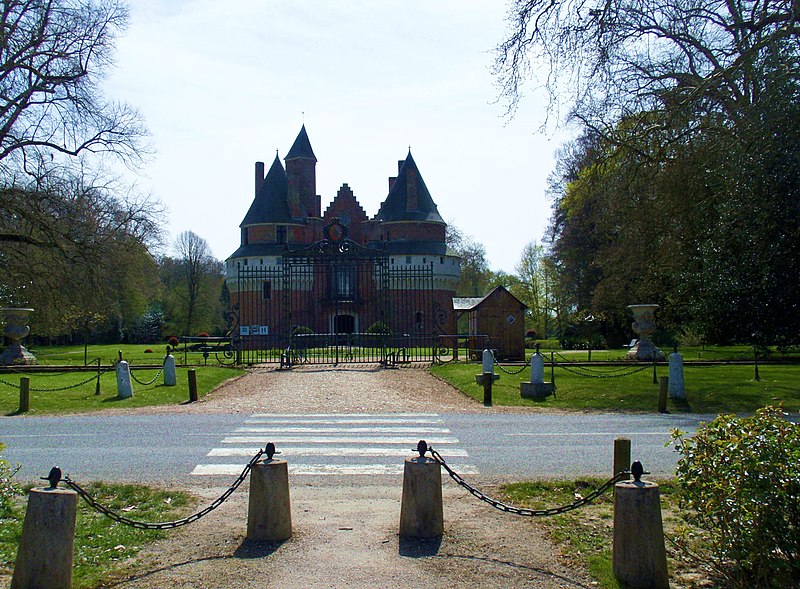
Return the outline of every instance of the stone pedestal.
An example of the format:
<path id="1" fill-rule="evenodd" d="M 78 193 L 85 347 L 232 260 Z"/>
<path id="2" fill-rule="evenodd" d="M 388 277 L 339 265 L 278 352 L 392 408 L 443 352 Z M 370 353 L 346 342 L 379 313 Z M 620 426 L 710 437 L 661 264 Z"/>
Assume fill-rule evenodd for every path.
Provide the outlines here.
<path id="1" fill-rule="evenodd" d="M 72 575 L 75 528 L 77 505 L 77 492 L 65 489 L 32 489 L 29 495 L 26 513 L 10 589 L 70 589 L 72 582 Z"/>
<path id="2" fill-rule="evenodd" d="M 288 540 L 292 535 L 291 507 L 288 476 L 288 463 L 284 460 L 268 459 L 256 463 L 251 470 L 247 526 L 247 539 L 257 541 L 281 541 Z"/>
<path id="3" fill-rule="evenodd" d="M 415 457 L 405 459 L 400 521 L 400 530 L 399 535 L 406 538 L 429 539 L 440 538 L 443 534 L 443 510 L 441 468 L 438 462 L 430 458 L 424 457 Z"/>
<path id="4" fill-rule="evenodd" d="M 682 400 L 686 398 L 685 389 L 683 363 L 683 357 L 679 352 L 674 352 L 669 355 L 669 374 L 668 393 L 671 399 Z"/>
<path id="5" fill-rule="evenodd" d="M 522 398 L 540 399 L 553 394 L 553 383 L 544 383 L 544 359 L 538 351 L 531 356 L 530 383 L 520 382 L 520 393 Z"/>
<path id="6" fill-rule="evenodd" d="M 0 308 L 0 314 L 5 320 L 4 336 L 10 340 L 10 344 L 0 355 L 0 365 L 28 365 L 37 363 L 35 356 L 28 351 L 25 347 L 21 345 L 20 341 L 26 337 L 30 332 L 27 322 L 28 315 L 35 310 L 31 308 Z"/>
<path id="7" fill-rule="evenodd" d="M 647 481 L 626 481 L 615 484 L 614 499 L 613 573 L 617 580 L 623 585 L 632 589 L 669 589 L 666 555 L 661 514 L 659 489 L 657 484 Z"/>
<path id="8" fill-rule="evenodd" d="M 177 378 L 175 358 L 171 355 L 167 355 L 164 359 L 164 369 L 163 373 L 164 383 L 165 386 L 177 386 Z"/>
<path id="9" fill-rule="evenodd" d="M 120 399 L 125 399 L 133 397 L 133 390 L 129 366 L 127 362 L 128 361 L 120 360 L 117 365 L 116 370 L 118 397 Z"/>

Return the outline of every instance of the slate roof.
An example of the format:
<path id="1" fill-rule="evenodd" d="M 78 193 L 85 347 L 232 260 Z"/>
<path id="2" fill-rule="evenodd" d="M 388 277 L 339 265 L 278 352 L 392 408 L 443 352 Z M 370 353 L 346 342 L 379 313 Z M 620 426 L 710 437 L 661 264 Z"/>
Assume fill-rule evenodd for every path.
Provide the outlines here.
<path id="1" fill-rule="evenodd" d="M 263 223 L 288 223 L 292 221 L 288 203 L 288 185 L 286 173 L 277 154 L 274 161 L 265 177 L 263 184 L 239 227 Z"/>
<path id="2" fill-rule="evenodd" d="M 495 287 L 483 297 L 457 297 L 453 298 L 454 311 L 468 311 L 473 310 L 491 297 L 497 292 L 503 291 L 522 307 L 527 309 L 529 307 L 523 303 L 507 289 L 501 285 Z"/>
<path id="3" fill-rule="evenodd" d="M 407 156 L 386 199 L 382 204 L 375 219 L 385 222 L 408 221 L 422 221 L 444 223 L 409 150 Z M 416 206 L 414 206 L 414 195 L 416 195 Z"/>
<path id="4" fill-rule="evenodd" d="M 312 148 L 304 125 L 303 125 L 295 141 L 284 159 L 288 161 L 292 159 L 312 159 L 316 162 L 317 161 Z"/>

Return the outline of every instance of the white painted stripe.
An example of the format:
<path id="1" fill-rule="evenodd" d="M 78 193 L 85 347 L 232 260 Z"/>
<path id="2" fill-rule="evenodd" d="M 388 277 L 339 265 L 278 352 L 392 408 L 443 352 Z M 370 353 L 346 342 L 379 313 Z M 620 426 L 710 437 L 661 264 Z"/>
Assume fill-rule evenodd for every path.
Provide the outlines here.
<path id="1" fill-rule="evenodd" d="M 289 465 L 289 473 L 293 475 L 402 475 L 404 464 L 391 465 L 379 464 L 371 465 Z M 211 476 L 215 475 L 226 476 L 231 476 L 240 474 L 245 465 L 229 464 L 198 464 L 190 474 L 197 476 Z M 460 466 L 456 467 L 460 474 L 474 475 L 478 473 L 477 468 L 470 466 Z"/>
<path id="2" fill-rule="evenodd" d="M 271 423 L 284 424 L 290 423 L 295 424 L 312 424 L 327 425 L 350 424 L 422 424 L 429 425 L 443 423 L 443 419 L 421 419 L 399 418 L 395 419 L 387 418 L 327 419 L 323 418 L 313 419 L 305 419 L 295 418 L 285 419 L 277 417 L 271 419 L 246 419 L 244 423 L 251 424 L 267 424 Z"/>
<path id="3" fill-rule="evenodd" d="M 262 413 L 257 413 L 250 416 L 252 418 L 313 418 L 317 417 L 322 418 L 348 418 L 363 417 L 367 418 L 371 417 L 380 418 L 400 417 L 411 418 L 432 418 L 439 417 L 439 414 L 431 413 L 369 413 L 335 414 L 326 413 L 308 414 L 286 414 L 274 413 L 270 414 Z"/>
<path id="4" fill-rule="evenodd" d="M 289 446 L 279 448 L 278 458 L 284 458 L 288 456 L 337 456 L 407 457 L 415 456 L 412 449 L 404 447 L 390 448 L 364 447 L 293 447 Z M 232 448 L 214 448 L 206 456 L 253 456 L 261 449 L 254 447 L 234 447 Z M 454 448 L 447 448 L 447 456 L 468 457 L 467 450 Z"/>
<path id="5" fill-rule="evenodd" d="M 237 428 L 234 432 L 241 433 L 305 433 L 328 434 L 367 433 L 418 434 L 433 433 L 448 434 L 452 432 L 446 428 L 424 427 L 388 427 L 384 426 L 370 427 L 324 427 L 320 428 L 310 427 L 287 427 L 277 426 L 275 427 L 245 427 Z"/>
<path id="6" fill-rule="evenodd" d="M 536 432 L 520 432 L 516 433 L 504 434 L 509 437 L 558 437 L 577 436 L 581 437 L 588 436 L 659 436 L 669 436 L 672 432 L 626 432 L 622 433 L 616 432 L 566 432 L 562 433 L 550 432 L 546 433 Z"/>
<path id="7" fill-rule="evenodd" d="M 407 444 L 409 448 L 415 448 L 420 438 L 416 437 L 387 437 L 341 436 L 320 437 L 302 436 L 279 436 L 269 439 L 264 436 L 231 436 L 223 439 L 221 443 L 228 444 L 261 444 L 271 441 L 277 445 L 292 443 L 317 443 L 321 444 L 330 443 L 375 444 Z M 426 442 L 430 445 L 461 443 L 456 437 L 426 437 Z"/>

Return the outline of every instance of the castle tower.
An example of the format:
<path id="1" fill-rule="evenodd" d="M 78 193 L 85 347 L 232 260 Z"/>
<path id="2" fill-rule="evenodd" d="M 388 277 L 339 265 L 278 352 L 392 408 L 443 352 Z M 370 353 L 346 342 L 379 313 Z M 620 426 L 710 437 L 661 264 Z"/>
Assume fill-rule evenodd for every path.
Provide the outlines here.
<path id="1" fill-rule="evenodd" d="M 316 194 L 316 182 L 315 171 L 317 160 L 311 147 L 309 139 L 304 124 L 294 143 L 285 158 L 288 184 L 288 202 L 291 216 L 298 220 L 311 217 L 321 217 L 321 209 L 320 200 Z"/>

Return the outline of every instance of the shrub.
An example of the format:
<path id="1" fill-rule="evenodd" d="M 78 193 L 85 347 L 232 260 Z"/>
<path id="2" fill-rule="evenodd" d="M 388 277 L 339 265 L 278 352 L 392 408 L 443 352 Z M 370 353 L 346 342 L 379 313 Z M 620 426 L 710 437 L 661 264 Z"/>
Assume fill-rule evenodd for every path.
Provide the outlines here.
<path id="1" fill-rule="evenodd" d="M 202 331 L 197 334 L 197 337 L 209 337 L 209 334 L 206 332 Z"/>
<path id="2" fill-rule="evenodd" d="M 172 347 L 174 348 L 178 346 L 180 342 L 180 340 L 175 336 L 171 336 L 168 340 L 168 344 Z"/>
<path id="3" fill-rule="evenodd" d="M 149 348 L 148 348 L 144 350 L 145 355 L 146 354 L 150 354 L 153 353 L 153 350 Z"/>
<path id="4" fill-rule="evenodd" d="M 688 522 L 708 531 L 708 560 L 732 587 L 777 587 L 796 586 L 800 579 L 800 426 L 786 421 L 780 409 L 769 407 L 760 410 L 752 417 L 721 416 L 700 428 L 694 437 L 688 438 L 678 430 L 672 434 L 680 456 L 676 472 L 681 492 L 681 505 L 688 510 L 685 516 Z"/>
<path id="5" fill-rule="evenodd" d="M 386 323 L 381 321 L 378 321 L 370 325 L 366 333 L 375 334 L 380 334 L 391 335 L 392 331 Z"/>
<path id="6" fill-rule="evenodd" d="M 555 339 L 534 339 L 526 338 L 526 348 L 534 349 L 538 343 L 542 349 L 557 350 L 561 349 L 561 345 L 559 341 Z"/>
<path id="7" fill-rule="evenodd" d="M 0 442 L 0 519 L 9 514 L 15 496 L 21 493 L 20 487 L 13 482 L 13 477 L 19 469 L 19 465 L 14 469 L 6 460 L 2 458 L 2 453 L 6 445 Z"/>
<path id="8" fill-rule="evenodd" d="M 301 325 L 294 328 L 291 333 L 292 336 L 296 335 L 300 335 L 313 334 L 314 332 L 310 327 L 304 326 Z"/>

